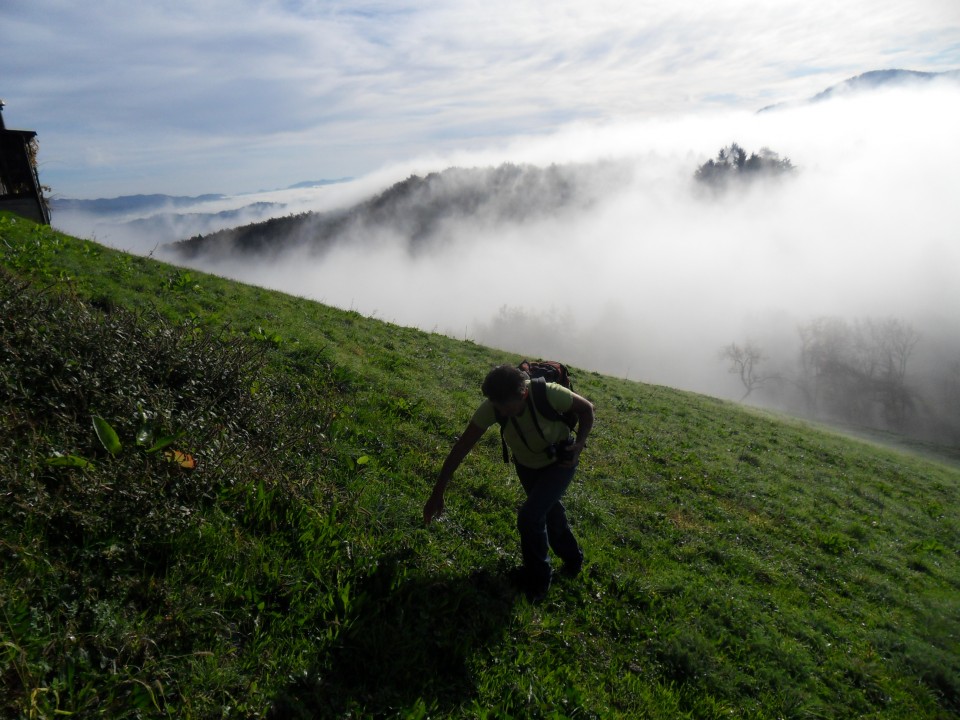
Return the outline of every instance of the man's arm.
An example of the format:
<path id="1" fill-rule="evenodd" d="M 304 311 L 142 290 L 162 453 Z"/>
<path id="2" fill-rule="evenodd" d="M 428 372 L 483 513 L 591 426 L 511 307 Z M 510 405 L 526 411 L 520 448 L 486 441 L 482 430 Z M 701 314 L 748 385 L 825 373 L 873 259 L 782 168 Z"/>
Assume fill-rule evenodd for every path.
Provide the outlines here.
<path id="1" fill-rule="evenodd" d="M 424 520 L 427 524 L 444 510 L 444 493 L 451 480 L 453 475 L 466 456 L 484 434 L 485 429 L 470 422 L 463 433 L 453 446 L 445 459 L 430 497 L 425 505 L 423 513 Z"/>
<path id="2" fill-rule="evenodd" d="M 586 442 L 594 423 L 594 408 L 591 402 L 573 392 L 573 402 L 570 409 L 578 416 L 577 433 L 577 440 L 571 447 L 573 452 L 571 458 L 559 464 L 565 466 L 572 466 L 578 462 L 580 454 L 586 446 Z"/>

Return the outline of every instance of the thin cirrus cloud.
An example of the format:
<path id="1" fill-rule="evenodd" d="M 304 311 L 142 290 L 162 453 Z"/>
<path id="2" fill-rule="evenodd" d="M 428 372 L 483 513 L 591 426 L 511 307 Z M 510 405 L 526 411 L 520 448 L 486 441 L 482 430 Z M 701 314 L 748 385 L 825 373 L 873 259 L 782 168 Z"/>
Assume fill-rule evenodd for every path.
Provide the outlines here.
<path id="1" fill-rule="evenodd" d="M 513 351 L 561 356 L 575 365 L 695 390 L 738 394 L 715 354 L 724 343 L 751 339 L 786 354 L 795 352 L 797 326 L 817 316 L 900 317 L 920 330 L 930 366 L 960 352 L 953 317 L 960 306 L 955 191 L 960 157 L 957 90 L 896 91 L 758 114 L 760 107 L 805 98 L 864 71 L 894 67 L 933 72 L 960 68 L 960 7 L 951 2 L 744 2 L 560 2 L 276 3 L 232 2 L 146 8 L 123 2 L 84 4 L 13 0 L 0 9 L 0 53 L 7 126 L 36 129 L 41 141 L 41 179 L 61 197 L 110 197 L 135 193 L 236 194 L 325 178 L 357 177 L 344 185 L 220 201 L 211 211 L 242 208 L 257 198 L 283 206 L 283 213 L 348 206 L 411 174 L 512 162 L 541 165 L 614 161 L 630 167 L 632 181 L 607 193 L 588 213 L 493 231 L 466 218 L 455 227 L 458 240 L 439 254 L 414 259 L 389 242 L 375 252 L 345 244 L 319 263 L 289 257 L 274 265 L 220 262 L 203 268 L 406 324 L 469 337 Z M 690 195 L 694 168 L 734 140 L 753 152 L 765 146 L 791 158 L 800 169 L 795 181 L 722 202 L 701 202 Z M 497 315 L 515 294 L 490 288 L 489 277 L 540 298 L 546 335 L 518 334 Z M 501 262 L 519 246 L 547 249 L 543 273 Z M 585 281 L 575 303 L 566 288 L 538 281 L 570 272 L 571 260 Z M 96 233 L 122 247 L 135 239 Z"/>
<path id="2" fill-rule="evenodd" d="M 41 143 L 41 178 L 61 197 L 92 197 L 155 192 L 178 194 L 250 191 L 320 177 L 358 176 L 429 153 L 475 151 L 503 144 L 508 137 L 555 133 L 568 123 L 683 114 L 721 107 L 754 110 L 777 101 L 802 98 L 860 72 L 888 67 L 938 71 L 960 66 L 960 12 L 952 2 L 750 2 L 745 0 L 646 2 L 414 2 L 223 2 L 148 4 L 120 2 L 70 3 L 59 0 L 11 0 L 0 11 L 0 65 L 9 126 L 37 129 Z"/>

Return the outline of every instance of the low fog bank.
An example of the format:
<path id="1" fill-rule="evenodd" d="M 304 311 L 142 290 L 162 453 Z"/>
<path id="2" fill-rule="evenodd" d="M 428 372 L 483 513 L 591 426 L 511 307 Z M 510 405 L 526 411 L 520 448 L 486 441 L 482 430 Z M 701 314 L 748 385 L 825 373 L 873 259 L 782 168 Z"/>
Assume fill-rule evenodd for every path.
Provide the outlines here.
<path id="1" fill-rule="evenodd" d="M 821 318 L 837 318 L 849 331 L 835 343 L 857 343 L 856 328 L 894 318 L 918 337 L 909 355 L 904 387 L 916 396 L 910 411 L 895 421 L 955 442 L 959 420 L 947 401 L 960 385 L 960 204 L 955 200 L 960 181 L 960 93 L 954 85 L 901 89 L 753 115 L 722 115 L 569 128 L 549 138 L 528 138 L 487 154 L 425 160 L 402 170 L 426 172 L 449 166 L 486 166 L 504 162 L 539 164 L 611 162 L 631 168 L 615 188 L 603 188 L 602 199 L 573 213 L 516 223 L 476 224 L 466 215 L 447 219 L 447 242 L 428 253 L 409 254 L 406 239 L 383 234 L 345 239 L 319 259 L 301 249 L 269 263 L 197 258 L 191 264 L 215 273 L 292 293 L 389 321 L 503 348 L 508 356 L 543 356 L 617 376 L 739 400 L 747 389 L 721 352 L 732 344 L 758 350 L 757 374 L 769 377 L 751 389 L 747 401 L 824 414 L 823 387 L 811 395 L 810 340 L 800 333 Z M 792 176 L 712 194 L 692 181 L 696 168 L 734 141 L 750 152 L 768 148 L 791 160 L 798 170 Z M 895 422 L 876 404 L 857 411 L 857 422 L 883 425 Z M 871 363 L 862 352 L 855 362 Z"/>
<path id="2" fill-rule="evenodd" d="M 345 181 L 314 186 L 229 196 L 212 195 L 195 197 L 133 196 L 100 200 L 53 199 L 51 203 L 52 227 L 73 236 L 93 239 L 110 247 L 140 255 L 153 253 L 163 246 L 178 240 L 286 215 L 312 211 L 321 212 L 359 201 L 370 192 L 369 179 L 362 184 Z"/>

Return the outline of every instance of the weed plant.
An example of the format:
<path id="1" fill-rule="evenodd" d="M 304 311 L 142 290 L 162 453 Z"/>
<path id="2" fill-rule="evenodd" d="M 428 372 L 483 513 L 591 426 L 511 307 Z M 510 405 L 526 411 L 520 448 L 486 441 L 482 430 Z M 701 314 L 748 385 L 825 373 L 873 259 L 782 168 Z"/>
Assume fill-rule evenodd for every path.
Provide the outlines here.
<path id="1" fill-rule="evenodd" d="M 573 370 L 575 388 L 596 403 L 598 421 L 567 506 L 588 558 L 580 577 L 559 579 L 543 604 L 531 605 L 513 591 L 506 576 L 519 559 L 514 514 L 522 494 L 491 432 L 457 474 L 443 519 L 424 528 L 420 512 L 443 456 L 479 401 L 479 383 L 489 366 L 516 358 L 474 344 L 370 320 L 353 313 L 115 251 L 0 214 L 0 704 L 0 717 L 355 718 L 946 718 L 960 715 L 960 471 L 954 466 L 842 436 L 824 428 L 693 394 Z"/>

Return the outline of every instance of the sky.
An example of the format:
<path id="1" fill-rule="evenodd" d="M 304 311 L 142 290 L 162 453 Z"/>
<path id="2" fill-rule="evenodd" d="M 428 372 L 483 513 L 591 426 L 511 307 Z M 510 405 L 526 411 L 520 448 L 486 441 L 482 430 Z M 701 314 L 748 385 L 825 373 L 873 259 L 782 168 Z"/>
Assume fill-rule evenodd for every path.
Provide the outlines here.
<path id="1" fill-rule="evenodd" d="M 521 139 L 561 136 L 571 127 L 603 129 L 611 125 L 724 111 L 753 111 L 773 103 L 800 99 L 868 70 L 898 68 L 935 72 L 960 68 L 960 4 L 953 0 L 639 0 L 555 0 L 433 0 L 399 1 L 219 0 L 136 3 L 125 0 L 5 0 L 0 7 L 0 90 L 7 127 L 39 132 L 41 181 L 59 198 L 93 198 L 148 193 L 180 195 L 249 193 L 317 179 L 359 177 L 474 152 L 505 153 Z"/>
<path id="2" fill-rule="evenodd" d="M 652 119 L 607 126 L 602 133 L 578 126 L 548 137 L 520 140 L 506 156 L 543 166 L 549 158 L 588 165 L 598 160 L 617 163 L 627 172 L 594 193 L 599 201 L 552 217 L 495 225 L 467 216 L 449 220 L 446 244 L 428 254 L 409 255 L 404 238 L 355 236 L 321 259 L 296 251 L 270 262 L 214 257 L 190 261 L 200 269 L 309 298 L 391 322 L 472 340 L 517 354 L 559 358 L 583 369 L 735 399 L 745 390 L 718 356 L 728 343 L 757 345 L 766 357 L 766 370 L 794 370 L 799 350 L 799 328 L 823 316 L 850 322 L 896 318 L 921 335 L 910 369 L 933 383 L 960 371 L 960 205 L 955 200 L 960 181 L 960 86 L 955 84 L 890 90 L 760 114 L 726 111 L 675 121 Z M 751 153 L 766 147 L 791 160 L 797 170 L 790 177 L 715 196 L 701 192 L 693 178 L 696 168 L 734 139 Z M 277 195 L 292 203 L 335 207 L 368 181 Z M 486 167 L 503 158 L 481 153 L 464 158 L 467 166 Z"/>
<path id="3" fill-rule="evenodd" d="M 451 221 L 451 243 L 434 253 L 412 258 L 399 238 L 352 238 L 322 260 L 295 253 L 271 263 L 200 257 L 195 267 L 394 322 L 502 348 L 506 358 L 530 355 L 555 358 L 589 370 L 736 399 L 744 392 L 719 356 L 727 343 L 756 344 L 773 370 L 796 366 L 799 328 L 819 317 L 902 320 L 920 335 L 910 369 L 935 400 L 951 381 L 960 393 L 960 204 L 960 94 L 956 83 L 884 90 L 810 105 L 800 102 L 861 72 L 892 68 L 934 72 L 960 69 L 960 4 L 954 0 L 652 1 L 448 2 L 166 2 L 7 0 L 0 6 L 0 91 L 7 126 L 39 132 L 41 181 L 52 188 L 55 227 L 128 251 L 164 255 L 163 243 L 211 231 L 210 212 L 240 210 L 227 226 L 278 214 L 346 208 L 412 174 L 513 162 L 537 165 L 617 163 L 628 175 L 588 209 L 524 223 L 493 226 L 462 217 Z M 752 153 L 767 147 L 792 161 L 798 172 L 789 180 L 715 198 L 698 196 L 692 178 L 697 167 L 733 141 Z M 56 200 L 141 194 L 225 194 L 222 199 L 147 218 L 156 233 L 124 223 L 138 216 L 77 218 L 56 210 Z M 351 178 L 325 187 L 284 190 L 304 180 Z M 756 110 L 784 102 L 776 113 Z"/>

